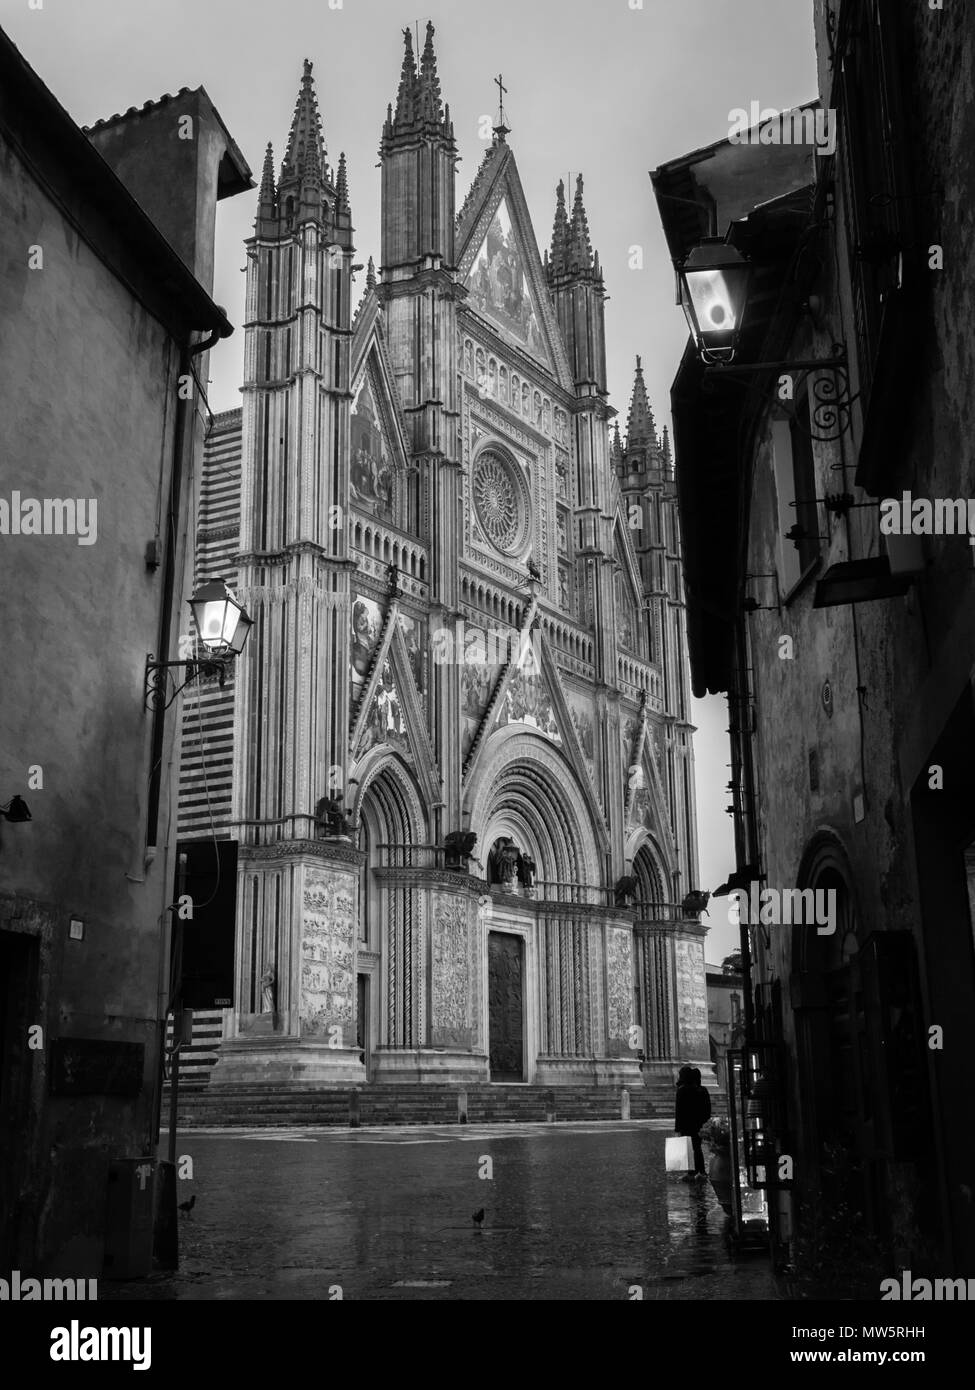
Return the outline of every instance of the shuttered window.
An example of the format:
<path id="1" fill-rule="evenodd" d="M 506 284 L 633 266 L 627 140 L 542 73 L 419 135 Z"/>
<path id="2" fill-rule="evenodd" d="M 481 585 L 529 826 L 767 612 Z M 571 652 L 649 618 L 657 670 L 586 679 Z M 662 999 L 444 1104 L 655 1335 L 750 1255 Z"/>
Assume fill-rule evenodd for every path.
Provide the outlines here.
<path id="1" fill-rule="evenodd" d="M 840 152 L 854 319 L 855 354 L 865 420 L 881 393 L 874 390 L 892 352 L 892 341 L 902 329 L 905 279 L 911 272 L 904 255 L 913 240 L 904 119 L 904 106 L 897 26 L 902 0 L 846 0 L 841 15 L 839 57 Z"/>

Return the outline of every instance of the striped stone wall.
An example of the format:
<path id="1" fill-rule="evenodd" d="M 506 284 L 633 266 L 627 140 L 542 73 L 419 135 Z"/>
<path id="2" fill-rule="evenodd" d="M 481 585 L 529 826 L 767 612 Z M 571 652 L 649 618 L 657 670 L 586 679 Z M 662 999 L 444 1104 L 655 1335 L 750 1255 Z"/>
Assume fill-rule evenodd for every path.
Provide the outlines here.
<path id="1" fill-rule="evenodd" d="M 231 669 L 222 690 L 215 678 L 189 685 L 182 695 L 182 747 L 178 826 L 179 838 L 230 837 L 233 749 L 234 675 Z M 205 445 L 196 532 L 194 588 L 212 577 L 224 578 L 232 590 L 236 588 L 240 514 L 241 438 L 241 410 L 235 410 L 214 417 Z"/>

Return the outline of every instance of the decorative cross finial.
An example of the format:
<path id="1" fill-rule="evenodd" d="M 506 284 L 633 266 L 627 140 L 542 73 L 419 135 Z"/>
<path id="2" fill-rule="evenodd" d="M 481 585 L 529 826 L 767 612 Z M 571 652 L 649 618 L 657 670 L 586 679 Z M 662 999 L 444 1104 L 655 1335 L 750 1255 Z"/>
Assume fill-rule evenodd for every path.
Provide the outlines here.
<path id="1" fill-rule="evenodd" d="M 502 142 L 510 129 L 506 124 L 504 105 L 504 96 L 507 95 L 508 90 L 503 83 L 503 75 L 499 74 L 494 81 L 499 89 L 499 119 L 498 124 L 494 129 L 494 133 Z"/>

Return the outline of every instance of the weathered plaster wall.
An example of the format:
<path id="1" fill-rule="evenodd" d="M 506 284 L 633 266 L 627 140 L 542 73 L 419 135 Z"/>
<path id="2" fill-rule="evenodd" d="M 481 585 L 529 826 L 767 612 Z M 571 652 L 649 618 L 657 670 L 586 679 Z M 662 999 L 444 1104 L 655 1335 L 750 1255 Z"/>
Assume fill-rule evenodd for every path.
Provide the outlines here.
<path id="1" fill-rule="evenodd" d="M 922 923 L 911 805 L 912 785 L 931 763 L 934 745 L 968 683 L 975 659 L 972 549 L 962 536 L 925 539 L 928 569 L 907 597 L 813 611 L 813 581 L 789 598 L 781 614 L 761 610 L 749 618 L 756 699 L 758 803 L 768 887 L 796 886 L 804 852 L 818 831 L 833 831 L 850 859 L 861 943 L 872 931 L 911 930 L 918 944 L 925 1024 L 955 1024 L 954 1037 L 928 1059 L 938 1126 L 943 1126 L 948 1206 L 945 1215 L 960 1249 L 971 1249 L 975 1233 L 971 1204 L 963 1201 L 963 1170 L 975 1144 L 971 1109 L 956 1102 L 970 1084 L 964 1013 L 975 986 L 972 952 L 963 931 L 933 933 Z M 910 196 L 917 243 L 906 250 L 926 267 L 918 322 L 912 332 L 910 386 L 899 406 L 896 441 L 880 486 L 882 496 L 969 497 L 973 489 L 972 239 L 975 33 L 957 20 L 918 6 L 909 8 L 905 103 L 914 187 Z M 789 347 L 789 357 L 825 356 L 834 338 L 853 346 L 842 189 L 838 183 L 835 262 L 827 256 L 820 293 L 826 320 L 818 333 L 808 321 Z M 757 451 L 746 571 L 760 575 L 778 569 L 778 509 L 768 434 Z M 818 530 L 827 535 L 823 564 L 882 554 L 875 508 L 853 510 L 848 521 L 829 518 L 820 505 Z M 752 933 L 760 964 L 758 978 L 779 978 L 787 1001 L 816 927 L 770 927 L 767 950 L 758 931 Z M 817 496 L 852 488 L 862 423 L 857 417 L 843 445 L 815 445 Z M 820 77 L 825 101 L 831 83 L 819 5 Z M 801 1075 L 791 1076 L 794 1114 L 809 1114 Z M 944 246 L 944 270 L 927 272 L 927 247 Z M 797 1017 L 787 1005 L 784 1020 L 786 1043 L 796 1049 Z M 794 640 L 794 660 L 779 659 L 779 639 L 786 634 Z M 854 817 L 854 797 L 864 793 L 864 818 Z M 822 699 L 826 679 L 833 693 L 831 717 Z M 818 757 L 818 787 L 810 779 L 810 753 Z"/>
<path id="2" fill-rule="evenodd" d="M 35 1072 L 30 1133 L 31 1207 L 39 1223 L 35 1250 L 38 1261 L 76 1276 L 99 1274 L 108 1159 L 142 1153 L 148 1143 L 161 951 L 174 870 L 168 852 L 173 719 L 165 738 L 159 850 L 152 864 L 144 862 L 150 723 L 142 701 L 144 660 L 157 644 L 163 573 L 146 569 L 144 547 L 165 525 L 165 496 L 172 456 L 176 368 L 166 334 L 82 241 L 6 144 L 0 143 L 0 350 L 4 368 L 3 496 L 95 499 L 98 539 L 86 546 L 70 535 L 0 536 L 0 649 L 4 655 L 0 799 L 22 793 L 33 813 L 32 823 L 0 826 L 0 888 L 13 929 L 36 933 L 43 945 L 38 1021 L 44 1026 L 46 1050 L 30 1053 Z M 59 1035 L 146 1042 L 144 1091 L 138 1099 L 87 1097 L 43 1100 L 51 1042 Z M 84 941 L 67 940 L 71 915 L 85 921 Z M 43 269 L 27 269 L 30 246 L 43 248 Z M 44 785 L 30 786 L 31 767 L 40 767 Z"/>

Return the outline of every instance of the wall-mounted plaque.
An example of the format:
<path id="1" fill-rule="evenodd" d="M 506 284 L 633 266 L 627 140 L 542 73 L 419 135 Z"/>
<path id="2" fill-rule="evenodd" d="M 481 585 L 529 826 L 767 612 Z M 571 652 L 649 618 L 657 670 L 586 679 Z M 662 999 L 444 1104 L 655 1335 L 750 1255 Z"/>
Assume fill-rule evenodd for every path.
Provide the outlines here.
<path id="1" fill-rule="evenodd" d="M 145 1047 L 143 1043 L 71 1038 L 58 1038 L 53 1043 L 51 1052 L 50 1093 L 58 1095 L 107 1095 L 136 1096 L 141 1092 L 143 1084 Z"/>

